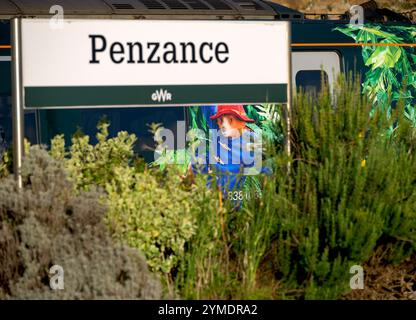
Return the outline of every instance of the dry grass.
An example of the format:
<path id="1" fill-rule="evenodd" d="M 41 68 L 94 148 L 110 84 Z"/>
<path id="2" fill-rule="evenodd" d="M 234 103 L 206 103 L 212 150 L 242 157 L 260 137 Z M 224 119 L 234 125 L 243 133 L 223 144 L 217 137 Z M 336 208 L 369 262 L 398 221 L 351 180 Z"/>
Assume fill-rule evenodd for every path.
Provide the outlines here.
<path id="1" fill-rule="evenodd" d="M 343 296 L 342 299 L 351 300 L 416 300 L 416 256 L 410 257 L 398 265 L 386 264 L 383 260 L 383 253 L 380 249 L 364 267 L 365 279 L 364 289 L 360 290 L 355 290 Z"/>

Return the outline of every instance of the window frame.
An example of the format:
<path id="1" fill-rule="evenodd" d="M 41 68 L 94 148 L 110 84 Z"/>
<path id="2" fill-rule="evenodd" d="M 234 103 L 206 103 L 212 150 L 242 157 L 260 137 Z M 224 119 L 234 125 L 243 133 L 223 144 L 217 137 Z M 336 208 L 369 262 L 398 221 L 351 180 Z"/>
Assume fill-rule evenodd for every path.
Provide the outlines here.
<path id="1" fill-rule="evenodd" d="M 341 71 L 341 56 L 337 51 L 333 50 L 315 50 L 311 51 L 292 51 L 292 86 L 295 88 L 299 88 L 296 84 L 296 76 L 299 71 L 306 71 L 321 70 L 325 71 L 328 76 L 328 80 L 330 91 L 333 92 L 335 83 L 337 78 Z"/>

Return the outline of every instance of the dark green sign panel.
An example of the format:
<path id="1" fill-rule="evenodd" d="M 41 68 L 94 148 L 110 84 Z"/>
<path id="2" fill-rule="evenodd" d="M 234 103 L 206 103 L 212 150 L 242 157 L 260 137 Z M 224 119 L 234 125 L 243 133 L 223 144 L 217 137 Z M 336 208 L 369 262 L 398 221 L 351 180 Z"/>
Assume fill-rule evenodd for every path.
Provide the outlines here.
<path id="1" fill-rule="evenodd" d="M 287 84 L 243 84 L 239 85 L 164 85 L 150 86 L 97 86 L 63 87 L 25 87 L 25 108 L 57 108 L 73 106 L 91 107 L 98 106 L 110 106 L 119 105 L 123 106 L 145 105 L 189 105 L 227 103 L 244 103 L 248 104 L 269 102 L 278 103 L 283 103 L 287 101 Z"/>

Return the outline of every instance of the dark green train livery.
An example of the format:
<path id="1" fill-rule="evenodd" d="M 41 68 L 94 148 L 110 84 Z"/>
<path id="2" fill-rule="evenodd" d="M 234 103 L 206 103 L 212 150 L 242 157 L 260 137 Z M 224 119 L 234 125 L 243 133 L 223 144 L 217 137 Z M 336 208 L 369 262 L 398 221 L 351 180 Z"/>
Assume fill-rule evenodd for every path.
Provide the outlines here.
<path id="1" fill-rule="evenodd" d="M 404 16 L 386 10 L 377 15 L 377 10 L 366 11 L 364 23 L 361 27 L 352 25 L 348 14 L 340 15 L 335 21 L 325 16 L 318 19 L 310 19 L 302 13 L 271 2 L 256 0 L 125 0 L 121 1 L 95 0 L 87 1 L 69 0 L 63 1 L 67 17 L 95 18 L 170 19 L 212 19 L 285 20 L 292 21 L 292 77 L 293 85 L 309 90 L 319 90 L 322 74 L 331 88 L 340 72 L 353 72 L 361 75 L 364 92 L 373 100 L 375 108 L 392 96 L 392 107 L 398 99 L 402 98 L 405 102 L 405 117 L 416 126 L 416 49 L 415 45 L 416 26 Z M 97 123 L 105 116 L 111 124 L 110 136 L 122 130 L 134 133 L 139 137 L 136 150 L 149 161 L 153 158 L 153 151 L 148 147 L 154 145 L 153 136 L 149 131 L 148 123 L 161 123 L 175 133 L 177 121 L 189 121 L 189 107 L 147 107 L 145 108 L 113 108 L 57 110 L 34 110 L 25 112 L 25 135 L 30 142 L 47 144 L 54 135 L 63 133 L 68 140 L 75 131 L 81 129 L 86 135 L 95 136 Z M 10 18 L 17 16 L 26 16 L 43 17 L 50 16 L 51 1 L 0 0 L 0 140 L 3 148 L 12 142 Z M 374 17 L 389 21 L 381 23 L 374 21 Z M 256 63 L 256 56 L 253 60 L 246 63 Z"/>

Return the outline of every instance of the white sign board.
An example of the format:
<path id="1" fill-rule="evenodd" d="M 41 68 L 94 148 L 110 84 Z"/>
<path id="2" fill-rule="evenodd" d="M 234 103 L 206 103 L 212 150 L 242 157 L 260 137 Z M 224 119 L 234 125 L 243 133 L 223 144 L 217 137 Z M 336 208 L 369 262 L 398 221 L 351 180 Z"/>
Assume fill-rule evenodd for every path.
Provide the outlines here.
<path id="1" fill-rule="evenodd" d="M 70 19 L 64 20 L 62 29 L 51 28 L 48 19 L 22 19 L 21 34 L 22 62 L 22 82 L 25 108 L 50 108 L 112 106 L 185 105 L 241 103 L 287 102 L 287 87 L 289 83 L 289 22 L 275 21 L 187 21 L 101 20 Z"/>

